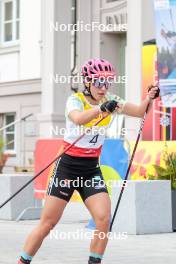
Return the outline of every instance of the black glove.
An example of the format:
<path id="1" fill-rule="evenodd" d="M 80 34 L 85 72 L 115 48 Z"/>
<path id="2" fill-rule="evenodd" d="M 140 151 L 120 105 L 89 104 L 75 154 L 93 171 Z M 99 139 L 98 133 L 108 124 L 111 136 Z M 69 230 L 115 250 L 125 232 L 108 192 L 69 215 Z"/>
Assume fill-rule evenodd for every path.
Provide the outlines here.
<path id="1" fill-rule="evenodd" d="M 108 101 L 104 103 L 100 106 L 101 111 L 104 112 L 111 112 L 109 113 L 115 112 L 113 111 L 117 108 L 115 107 L 118 107 L 118 103 L 114 100 L 110 100 L 112 101 Z"/>
<path id="2" fill-rule="evenodd" d="M 154 98 L 152 99 L 157 99 L 155 98 L 159 97 L 160 93 L 160 90 L 158 86 L 156 85 L 157 86 L 151 85 L 148 87 L 148 92 L 153 88 L 157 87 L 158 90 L 157 90 Z"/>

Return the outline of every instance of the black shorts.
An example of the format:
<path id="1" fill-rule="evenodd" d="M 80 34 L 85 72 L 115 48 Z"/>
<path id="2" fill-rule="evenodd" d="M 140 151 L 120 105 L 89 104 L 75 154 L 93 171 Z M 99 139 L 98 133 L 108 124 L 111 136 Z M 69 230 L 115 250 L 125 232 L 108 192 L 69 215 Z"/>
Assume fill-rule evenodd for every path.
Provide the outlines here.
<path id="1" fill-rule="evenodd" d="M 108 193 L 106 185 L 103 178 L 102 173 L 100 169 L 98 158 L 82 157 L 75 157 L 65 154 L 61 158 L 56 161 L 50 181 L 48 187 L 47 194 L 53 196 L 69 201 L 74 191 L 77 190 L 84 201 L 89 197 L 95 194 L 104 192 Z"/>

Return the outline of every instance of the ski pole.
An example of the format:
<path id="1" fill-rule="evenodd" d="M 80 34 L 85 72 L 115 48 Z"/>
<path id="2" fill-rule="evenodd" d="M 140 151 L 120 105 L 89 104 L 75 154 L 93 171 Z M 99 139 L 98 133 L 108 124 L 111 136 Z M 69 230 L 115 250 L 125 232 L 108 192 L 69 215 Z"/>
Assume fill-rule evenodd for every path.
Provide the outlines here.
<path id="1" fill-rule="evenodd" d="M 110 224 L 110 231 L 111 233 L 112 229 L 115 219 L 120 203 L 124 190 L 125 189 L 128 177 L 132 164 L 136 151 L 140 138 L 145 122 L 148 111 L 150 106 L 150 101 L 147 105 L 144 115 L 141 121 L 141 123 L 137 137 L 134 148 L 132 154 L 125 177 L 124 182 L 121 189 L 120 193 L 115 209 L 112 219 L 111 223 Z M 154 85 L 150 85 L 148 88 L 148 93 L 153 87 L 157 87 L 158 89 L 155 95 L 154 99 L 158 97 L 159 97 L 160 92 L 159 83 L 158 82 L 153 86 Z"/>
<path id="2" fill-rule="evenodd" d="M 79 141 L 85 136 L 86 132 L 84 133 L 80 136 L 70 145 L 65 149 L 53 160 L 44 168 L 39 172 L 30 180 L 23 186 L 18 190 L 11 196 L 0 205 L 0 210 L 3 207 L 17 195 L 24 189 L 32 182 L 38 177 L 47 169 L 58 159 L 65 153 L 69 150 Z M 91 127 L 88 130 L 87 128 L 87 132 L 91 130 L 93 126 L 96 126 L 104 120 L 109 114 L 108 114 L 104 116 L 99 120 Z"/>
<path id="3" fill-rule="evenodd" d="M 27 121 L 25 120 L 34 115 L 33 113 L 32 113 L 30 114 L 29 114 L 23 117 L 18 119 L 11 123 L 1 128 L 0 127 L 0 132 L 12 126 L 13 125 L 14 125 L 22 121 Z"/>
<path id="4" fill-rule="evenodd" d="M 128 177 L 131 167 L 136 151 L 140 138 L 144 125 L 145 121 L 148 111 L 150 104 L 150 102 L 149 102 L 146 108 L 146 111 L 145 111 L 143 119 L 142 118 L 141 123 L 137 138 L 135 144 L 132 154 L 125 177 L 120 193 L 115 209 L 112 219 L 111 223 L 110 224 L 110 231 L 111 233 L 112 229 L 115 219 L 117 213 L 122 197 L 124 190 L 125 189 Z"/>

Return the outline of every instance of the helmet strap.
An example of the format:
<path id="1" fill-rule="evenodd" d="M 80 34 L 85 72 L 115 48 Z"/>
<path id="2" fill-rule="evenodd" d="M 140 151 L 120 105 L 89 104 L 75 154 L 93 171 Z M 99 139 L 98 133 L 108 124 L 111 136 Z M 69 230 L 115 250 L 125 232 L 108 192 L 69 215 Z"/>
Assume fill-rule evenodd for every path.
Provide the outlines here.
<path id="1" fill-rule="evenodd" d="M 92 98 L 95 102 L 96 100 L 91 93 L 90 89 L 91 85 L 91 83 L 89 83 L 89 86 L 86 86 L 84 83 L 84 89 L 83 94 L 86 96 L 90 96 L 91 98 L 91 100 Z"/>

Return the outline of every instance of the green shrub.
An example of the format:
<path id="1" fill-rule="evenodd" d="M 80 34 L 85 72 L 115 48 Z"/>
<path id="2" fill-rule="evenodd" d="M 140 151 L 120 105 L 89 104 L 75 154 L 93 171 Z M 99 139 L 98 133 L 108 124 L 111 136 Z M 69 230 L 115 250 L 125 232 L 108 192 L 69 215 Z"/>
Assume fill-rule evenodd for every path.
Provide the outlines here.
<path id="1" fill-rule="evenodd" d="M 171 153 L 165 152 L 164 155 L 164 166 L 152 165 L 154 169 L 155 173 L 154 175 L 148 174 L 148 179 L 151 180 L 171 180 L 171 186 L 173 190 L 176 190 L 176 153 Z"/>

